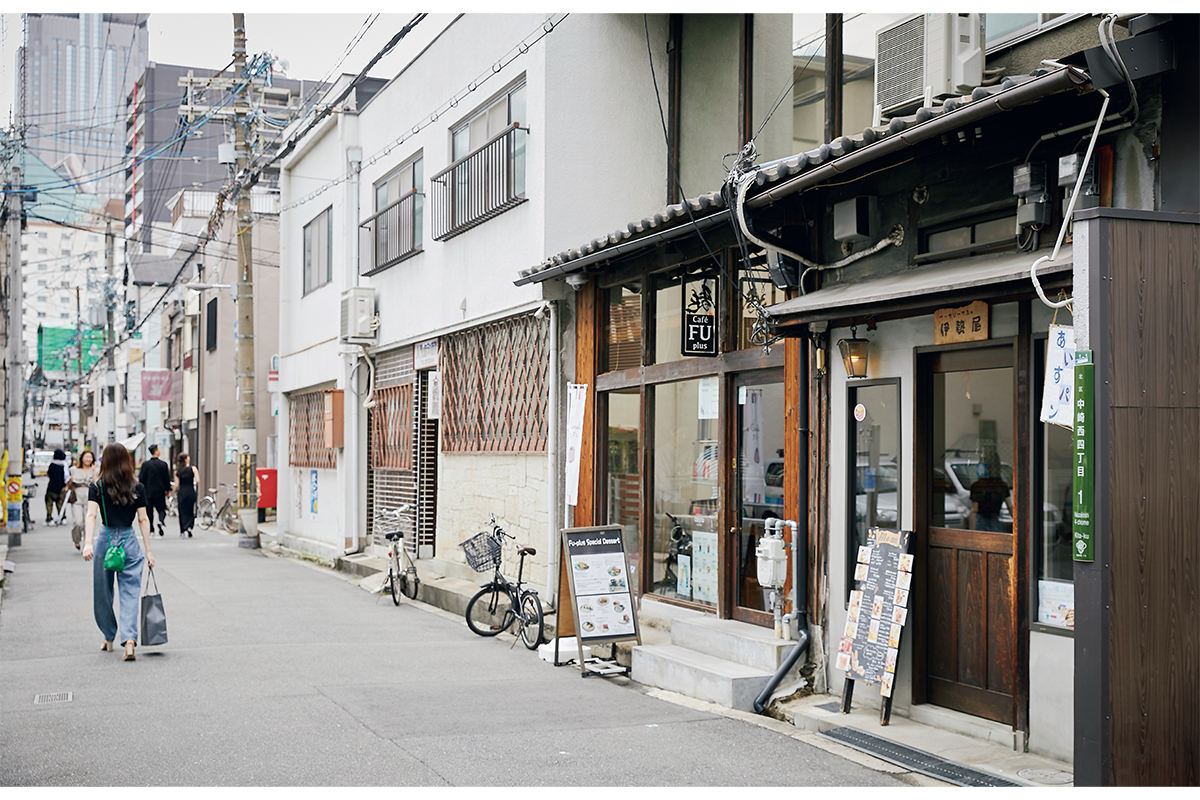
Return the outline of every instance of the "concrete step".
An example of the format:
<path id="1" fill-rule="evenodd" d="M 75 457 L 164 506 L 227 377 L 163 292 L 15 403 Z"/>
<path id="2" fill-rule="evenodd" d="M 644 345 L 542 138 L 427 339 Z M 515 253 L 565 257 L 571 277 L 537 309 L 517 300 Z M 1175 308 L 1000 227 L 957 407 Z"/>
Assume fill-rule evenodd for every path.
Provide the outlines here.
<path id="1" fill-rule="evenodd" d="M 764 688 L 772 673 L 672 644 L 638 646 L 633 648 L 631 677 L 636 681 L 740 710 L 752 711 L 754 699 Z"/>
<path id="2" fill-rule="evenodd" d="M 671 640 L 673 644 L 756 669 L 774 673 L 795 646 L 796 642 L 774 638 L 774 630 L 732 620 L 706 617 L 698 619 L 675 619 L 671 625 Z"/>
<path id="3" fill-rule="evenodd" d="M 367 577 L 381 572 L 386 575 L 388 567 L 387 559 L 361 553 L 339 557 L 335 563 L 335 570 L 363 577 Z"/>

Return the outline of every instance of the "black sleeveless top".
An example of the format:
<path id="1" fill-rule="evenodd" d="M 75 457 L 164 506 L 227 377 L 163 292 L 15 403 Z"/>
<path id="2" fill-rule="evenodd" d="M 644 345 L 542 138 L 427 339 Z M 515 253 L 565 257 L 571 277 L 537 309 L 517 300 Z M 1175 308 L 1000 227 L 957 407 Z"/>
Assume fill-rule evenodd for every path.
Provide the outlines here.
<path id="1" fill-rule="evenodd" d="M 179 488 L 181 491 L 186 488 L 193 488 L 194 472 L 189 465 L 188 467 L 178 468 L 176 473 L 179 480 Z"/>

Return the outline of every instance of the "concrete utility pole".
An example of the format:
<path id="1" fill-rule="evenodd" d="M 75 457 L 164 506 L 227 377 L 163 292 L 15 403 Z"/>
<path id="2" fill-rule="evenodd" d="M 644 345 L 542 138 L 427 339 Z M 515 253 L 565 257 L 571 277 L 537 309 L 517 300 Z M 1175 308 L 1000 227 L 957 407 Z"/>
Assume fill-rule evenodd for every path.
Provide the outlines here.
<path id="1" fill-rule="evenodd" d="M 254 295 L 252 249 L 252 221 L 250 187 L 246 185 L 237 189 L 236 237 L 238 256 L 238 270 L 236 308 L 237 325 L 236 338 L 236 379 L 240 441 L 238 493 L 240 547 L 257 548 L 261 545 L 257 532 L 256 429 L 255 349 L 254 344 Z M 245 180 L 249 166 L 249 148 L 246 136 L 247 104 L 235 102 L 235 145 L 237 180 Z M 233 13 L 235 74 L 239 76 L 245 72 L 246 56 L 244 14 Z"/>
<path id="2" fill-rule="evenodd" d="M 111 220 L 106 223 L 105 244 L 105 255 L 107 271 L 109 278 L 106 296 L 107 320 L 106 340 L 107 352 L 107 366 L 104 393 L 107 399 L 106 424 L 108 428 L 108 438 L 114 442 L 116 438 L 116 415 L 115 392 L 116 376 L 115 353 L 115 270 L 114 247 L 112 232 L 112 224 Z"/>
<path id="3" fill-rule="evenodd" d="M 75 388 L 76 399 L 75 414 L 78 421 L 78 438 L 83 439 L 82 400 L 82 353 L 84 348 L 81 309 L 81 288 L 76 285 L 75 289 L 77 316 L 77 335 L 78 341 L 77 360 L 77 378 Z M 73 427 L 71 433 L 71 443 L 73 449 L 76 444 L 76 433 Z M 70 404 L 70 392 L 68 392 L 68 404 Z M 79 449 L 82 453 L 82 443 L 80 443 Z M 67 412 L 70 416 L 70 407 Z"/>
<path id="4" fill-rule="evenodd" d="M 5 444 L 8 454 L 8 477 L 20 477 L 23 465 L 22 437 L 23 427 L 23 392 L 24 378 L 21 359 L 22 341 L 22 325 L 21 224 L 23 213 L 22 177 L 20 168 L 14 164 L 11 173 L 8 225 L 9 258 L 5 276 L 7 308 L 4 315 L 3 356 L 6 361 L 4 395 Z M 20 544 L 20 528 L 9 533 L 9 546 Z"/>

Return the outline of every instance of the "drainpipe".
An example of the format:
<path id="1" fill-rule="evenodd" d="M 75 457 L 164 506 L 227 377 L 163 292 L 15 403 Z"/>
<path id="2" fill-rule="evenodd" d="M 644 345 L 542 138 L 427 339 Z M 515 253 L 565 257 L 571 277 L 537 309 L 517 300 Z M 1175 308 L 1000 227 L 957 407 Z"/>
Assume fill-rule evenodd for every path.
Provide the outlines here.
<path id="1" fill-rule="evenodd" d="M 343 450 L 348 486 L 346 494 L 351 497 L 350 507 L 355 512 L 344 516 L 350 546 L 344 548 L 344 554 L 348 555 L 362 551 L 364 538 L 359 535 L 365 528 L 364 516 L 366 505 L 363 493 L 364 480 L 361 474 L 362 450 L 360 446 L 362 409 L 359 403 L 355 402 L 344 405 L 349 421 L 349 446 Z M 360 179 L 362 148 L 358 146 L 348 146 L 346 152 L 352 175 L 349 185 L 352 215 L 348 229 L 354 233 L 348 236 L 349 262 L 352 272 L 352 286 L 359 286 L 360 264 L 358 225 L 360 206 Z M 355 378 L 358 357 L 358 353 L 347 353 L 345 357 L 347 380 L 346 395 L 353 397 L 352 382 Z"/>
<path id="2" fill-rule="evenodd" d="M 801 524 L 788 519 L 781 524 L 792 529 L 793 565 L 793 585 L 794 603 L 793 612 L 785 617 L 785 624 L 790 626 L 790 617 L 797 621 L 797 644 L 774 674 L 754 701 L 754 712 L 764 714 L 771 695 L 808 649 L 809 640 L 807 600 L 808 588 L 807 581 L 808 517 L 808 471 L 810 442 L 808 425 L 809 413 L 809 362 L 807 336 L 807 325 L 801 328 L 802 341 L 799 370 L 801 376 L 797 414 L 800 426 L 801 448 L 797 478 L 797 482 L 800 488 L 798 516 Z"/>
<path id="3" fill-rule="evenodd" d="M 559 452 L 560 446 L 559 427 L 562 420 L 559 411 L 559 402 L 561 371 L 561 340 L 559 326 L 558 303 L 551 300 L 544 303 L 534 315 L 539 316 L 548 310 L 550 330 L 548 404 L 547 412 L 549 417 L 547 449 L 548 478 L 547 485 L 547 578 L 546 595 L 552 606 L 557 610 L 558 606 L 557 590 L 559 581 L 559 552 L 558 515 L 562 501 L 561 473 L 559 467 Z"/>

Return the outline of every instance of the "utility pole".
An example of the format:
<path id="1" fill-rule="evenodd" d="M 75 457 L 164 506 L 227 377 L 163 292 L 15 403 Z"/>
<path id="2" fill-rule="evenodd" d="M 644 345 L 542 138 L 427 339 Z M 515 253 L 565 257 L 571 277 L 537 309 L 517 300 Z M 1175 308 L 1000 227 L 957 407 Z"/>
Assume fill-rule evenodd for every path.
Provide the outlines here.
<path id="1" fill-rule="evenodd" d="M 24 461 L 22 446 L 23 418 L 17 419 L 22 412 L 22 387 L 24 383 L 23 366 L 21 361 L 22 339 L 22 322 L 21 227 L 23 211 L 22 177 L 20 167 L 13 164 L 11 175 L 8 215 L 9 259 L 4 279 L 7 285 L 4 294 L 7 304 L 4 315 L 3 344 L 3 356 L 5 360 L 4 412 L 5 440 L 8 456 L 8 474 L 5 478 L 16 477 L 18 484 Z M 8 540 L 10 546 L 21 545 L 20 524 L 10 530 Z M 20 498 L 14 498 L 19 508 Z"/>
<path id="2" fill-rule="evenodd" d="M 237 188 L 236 238 L 238 255 L 238 270 L 236 306 L 237 329 L 236 334 L 236 380 L 241 450 L 239 457 L 239 547 L 260 548 L 257 528 L 258 515 L 257 508 L 256 447 L 257 442 L 254 328 L 254 287 L 253 280 L 251 190 L 247 184 Z M 246 181 L 250 162 L 246 134 L 247 104 L 235 104 L 235 145 L 237 180 Z M 233 13 L 233 35 L 235 74 L 240 76 L 245 72 L 246 57 L 244 13 Z"/>
<path id="3" fill-rule="evenodd" d="M 115 351 L 115 277 L 114 245 L 112 233 L 112 220 L 106 222 L 105 245 L 105 255 L 108 278 L 106 290 L 107 328 L 106 332 L 107 366 L 104 390 L 104 395 L 107 399 L 106 424 L 108 431 L 108 438 L 112 441 L 116 441 L 116 415 L 115 392 L 116 378 Z"/>
<path id="4" fill-rule="evenodd" d="M 75 412 L 78 423 L 78 438 L 83 439 L 82 400 L 82 353 L 84 348 L 81 309 L 81 287 L 75 286 L 77 317 L 77 378 L 75 386 L 76 399 Z M 71 441 L 72 449 L 76 448 L 76 433 L 73 427 L 71 433 Z M 81 453 L 83 449 L 81 442 L 78 448 Z M 68 404 L 70 404 L 70 395 L 68 391 Z M 70 407 L 67 412 L 70 414 Z"/>

